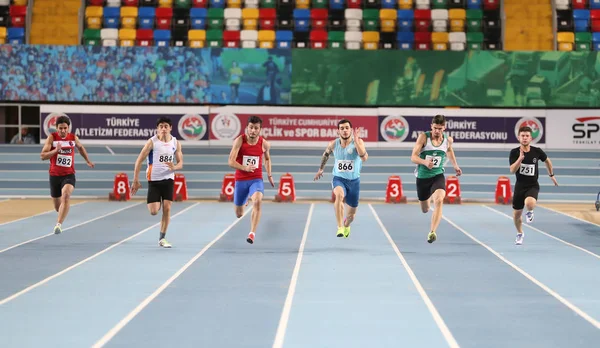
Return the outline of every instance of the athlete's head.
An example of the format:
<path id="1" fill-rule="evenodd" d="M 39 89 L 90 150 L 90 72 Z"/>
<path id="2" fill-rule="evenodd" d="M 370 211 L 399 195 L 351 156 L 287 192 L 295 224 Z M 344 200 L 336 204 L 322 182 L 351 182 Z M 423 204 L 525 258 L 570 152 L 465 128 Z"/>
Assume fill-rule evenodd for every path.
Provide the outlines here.
<path id="1" fill-rule="evenodd" d="M 262 127 L 262 119 L 257 116 L 251 116 L 248 120 L 247 131 L 249 139 L 255 140 L 259 135 Z"/>
<path id="2" fill-rule="evenodd" d="M 518 133 L 519 141 L 521 145 L 525 146 L 529 145 L 532 139 L 531 135 L 532 131 L 531 127 L 526 126 L 522 126 L 521 128 L 520 126 Z"/>
<path id="3" fill-rule="evenodd" d="M 64 115 L 59 117 L 58 116 L 56 123 L 56 128 L 59 135 L 62 138 L 66 137 L 69 131 L 70 125 L 71 123 L 69 117 L 68 117 Z"/>
<path id="4" fill-rule="evenodd" d="M 343 119 L 338 122 L 338 132 L 341 139 L 345 140 L 349 139 L 352 134 L 352 125 L 350 121 L 346 119 Z"/>
<path id="5" fill-rule="evenodd" d="M 446 121 L 445 116 L 439 114 L 435 116 L 434 117 L 431 124 L 431 132 L 432 138 L 437 139 L 441 138 L 445 128 Z"/>
<path id="6" fill-rule="evenodd" d="M 165 136 L 171 132 L 172 128 L 172 122 L 170 118 L 168 117 L 163 116 L 159 118 L 158 119 L 156 124 L 157 126 L 157 134 L 160 136 Z"/>

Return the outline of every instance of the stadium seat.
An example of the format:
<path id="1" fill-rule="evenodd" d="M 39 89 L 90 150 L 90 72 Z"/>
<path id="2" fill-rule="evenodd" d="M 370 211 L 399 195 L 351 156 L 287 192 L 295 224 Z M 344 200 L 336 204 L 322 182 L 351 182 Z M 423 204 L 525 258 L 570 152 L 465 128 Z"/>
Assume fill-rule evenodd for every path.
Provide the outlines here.
<path id="1" fill-rule="evenodd" d="M 449 33 L 447 32 L 432 32 L 431 35 L 431 39 L 433 47 L 433 50 L 440 51 L 447 50 L 448 48 L 449 37 Z"/>
<path id="2" fill-rule="evenodd" d="M 415 32 L 414 35 L 414 48 L 417 50 L 430 50 L 432 39 L 432 33 L 430 32 Z"/>
<path id="3" fill-rule="evenodd" d="M 397 35 L 397 45 L 399 49 L 404 50 L 413 50 L 414 44 L 414 33 L 412 32 L 398 32 Z"/>
<path id="4" fill-rule="evenodd" d="M 7 28 L 7 44 L 15 45 L 22 44 L 25 42 L 25 29 L 21 27 L 10 27 L 12 28 Z"/>
<path id="5" fill-rule="evenodd" d="M 120 16 L 120 7 L 105 7 L 103 10 L 103 28 L 111 29 L 115 29 L 119 28 Z"/>
<path id="6" fill-rule="evenodd" d="M 106 6 L 109 7 L 121 7 L 121 1 L 119 0 L 107 0 L 106 2 Z M 94 3 L 94 5 L 98 6 L 102 6 L 103 5 L 103 1 L 101 0 L 95 0 Z"/>
<path id="7" fill-rule="evenodd" d="M 88 28 L 93 29 L 98 29 L 102 28 L 102 21 L 104 9 L 102 7 L 96 6 L 90 6 L 86 8 L 85 12 L 86 24 Z"/>
<path id="8" fill-rule="evenodd" d="M 450 27 L 450 31 L 455 32 L 464 32 L 465 28 L 466 12 L 464 9 L 450 9 L 449 11 Z"/>
<path id="9" fill-rule="evenodd" d="M 89 28 L 84 30 L 83 39 L 85 45 L 95 46 L 99 46 L 102 45 L 101 33 L 101 29 L 91 29 Z"/>
<path id="10" fill-rule="evenodd" d="M 431 7 L 431 5 L 430 0 L 416 0 L 415 5 L 415 9 L 430 9 Z"/>
<path id="11" fill-rule="evenodd" d="M 27 6 L 10 6 L 9 14 L 11 18 L 11 26 L 14 27 L 23 28 L 25 27 L 27 11 Z"/>
<path id="12" fill-rule="evenodd" d="M 121 5 L 121 6 L 126 7 L 137 7 L 138 5 L 138 1 L 136 0 L 122 0 Z"/>
<path id="13" fill-rule="evenodd" d="M 242 10 L 239 8 L 226 8 L 224 11 L 225 26 L 225 30 L 239 31 L 241 28 L 242 14 Z M 256 28 L 252 29 L 255 30 Z"/>
<path id="14" fill-rule="evenodd" d="M 267 8 L 261 8 L 259 11 L 259 28 L 262 30 L 271 30 L 275 29 L 277 15 L 275 9 Z"/>
<path id="15" fill-rule="evenodd" d="M 170 30 L 162 29 L 158 29 L 154 31 L 154 45 L 159 47 L 170 46 L 171 42 L 171 38 L 172 34 Z"/>
<path id="16" fill-rule="evenodd" d="M 240 31 L 231 30 L 227 30 L 223 32 L 223 46 L 227 48 L 238 48 L 240 47 L 240 43 L 241 35 Z"/>
<path id="17" fill-rule="evenodd" d="M 194 48 L 203 48 L 205 47 L 206 37 L 206 30 L 201 30 L 193 29 L 188 32 L 188 46 Z"/>
<path id="18" fill-rule="evenodd" d="M 282 49 L 289 48 L 287 49 L 292 48 L 293 35 L 293 31 L 287 31 L 283 30 L 285 31 L 276 31 L 275 34 L 276 43 L 276 47 Z"/>
<path id="19" fill-rule="evenodd" d="M 413 30 L 414 16 L 414 11 L 410 10 L 398 10 L 397 12 L 398 28 L 399 31 L 408 32 L 412 32 Z"/>
<path id="20" fill-rule="evenodd" d="M 255 8 L 244 8 L 241 12 L 241 16 L 243 24 L 243 29 L 246 30 L 257 30 L 258 26 L 259 14 L 259 9 Z M 268 30 L 272 29 L 273 28 L 269 28 Z"/>
<path id="21" fill-rule="evenodd" d="M 171 8 L 166 8 L 162 7 L 164 8 L 156 8 L 155 12 L 156 20 L 156 28 L 160 30 L 167 30 L 171 28 L 171 26 L 173 15 L 173 9 Z"/>
<path id="22" fill-rule="evenodd" d="M 101 30 L 101 33 L 102 45 L 111 47 L 113 46 L 117 46 L 117 43 L 119 34 L 118 29 L 112 28 L 106 28 Z"/>
<path id="23" fill-rule="evenodd" d="M 396 26 L 397 18 L 398 14 L 396 10 L 392 9 L 381 9 L 380 12 L 381 31 L 384 32 L 392 32 L 396 31 Z M 364 36 L 363 34 L 363 38 L 364 40 Z"/>
<path id="24" fill-rule="evenodd" d="M 435 9 L 447 9 L 448 7 L 448 0 L 431 0 L 430 3 L 430 7 L 428 8 Z M 425 8 L 420 8 L 423 9 L 427 9 Z"/>
<path id="25" fill-rule="evenodd" d="M 175 0 L 174 5 L 175 8 L 190 9 L 192 6 L 192 1 L 190 0 Z"/>
<path id="26" fill-rule="evenodd" d="M 223 41 L 223 31 L 221 30 L 207 30 L 206 35 L 206 41 L 207 47 L 222 47 Z"/>
<path id="27" fill-rule="evenodd" d="M 274 30 L 259 30 L 258 32 L 258 36 L 259 48 L 267 49 L 271 49 L 275 47 L 275 45 L 276 35 Z"/>
<path id="28" fill-rule="evenodd" d="M 413 7 L 413 1 L 411 0 L 398 0 L 398 8 L 401 9 L 412 9 Z"/>
<path id="29" fill-rule="evenodd" d="M 125 7 L 121 7 L 120 15 L 121 17 L 121 27 L 124 28 L 131 29 L 135 29 L 137 25 L 138 13 L 138 7 L 127 6 Z"/>
<path id="30" fill-rule="evenodd" d="M 207 13 L 207 9 L 205 8 L 192 8 L 190 11 L 190 23 L 191 29 L 202 30 L 206 29 Z"/>
<path id="31" fill-rule="evenodd" d="M 557 35 L 558 45 L 558 50 L 561 51 L 572 51 L 575 41 L 575 36 L 573 32 L 558 32 Z"/>
<path id="32" fill-rule="evenodd" d="M 136 46 L 144 46 L 146 47 L 153 46 L 153 30 L 151 29 L 138 29 L 136 35 Z"/>
<path id="33" fill-rule="evenodd" d="M 575 33 L 575 47 L 574 47 L 576 51 L 591 51 L 592 35 L 590 32 L 581 32 L 579 33 Z"/>
<path id="34" fill-rule="evenodd" d="M 316 49 L 325 49 L 327 48 L 328 36 L 327 32 L 323 30 L 312 30 L 310 33 L 310 44 L 311 48 Z"/>
<path id="35" fill-rule="evenodd" d="M 155 20 L 156 16 L 156 8 L 150 7 L 140 7 L 138 11 L 139 20 L 138 18 L 138 20 L 140 29 L 153 29 L 154 27 Z"/>
<path id="36" fill-rule="evenodd" d="M 464 51 L 466 47 L 466 33 L 464 32 L 451 32 L 449 35 L 450 49 L 453 51 Z"/>
<path id="37" fill-rule="evenodd" d="M 323 30 L 327 31 L 327 21 L 329 17 L 327 9 L 312 9 L 310 14 L 311 18 L 311 29 L 316 30 Z"/>
<path id="38" fill-rule="evenodd" d="M 354 50 L 358 50 L 361 48 L 362 38 L 362 32 L 348 31 L 346 32 L 345 33 L 345 45 L 346 49 Z"/>
<path id="39" fill-rule="evenodd" d="M 28 4 L 28 0 L 13 0 L 13 5 L 20 6 L 27 6 Z"/>
<path id="40" fill-rule="evenodd" d="M 127 28 L 123 28 L 119 30 L 119 46 L 130 47 L 135 46 L 136 35 L 137 33 L 135 29 Z"/>
<path id="41" fill-rule="evenodd" d="M 7 28 L 5 27 L 0 27 L 0 44 L 2 44 L 6 43 L 7 33 Z"/>
<path id="42" fill-rule="evenodd" d="M 363 41 L 363 49 L 368 50 L 377 50 L 379 47 L 380 37 L 380 33 L 376 31 L 372 31 L 370 32 L 363 32 L 362 43 Z"/>
<path id="43" fill-rule="evenodd" d="M 485 47 L 483 47 L 484 40 L 484 36 L 483 32 L 467 32 L 466 35 L 467 41 L 467 45 L 468 49 L 473 50 L 481 50 Z"/>
<path id="44" fill-rule="evenodd" d="M 165 8 L 173 8 L 173 0 L 158 0 L 158 7 Z"/>
<path id="45" fill-rule="evenodd" d="M 574 22 L 575 32 L 585 32 L 589 31 L 590 19 L 590 14 L 589 10 L 573 10 L 573 16 Z"/>
<path id="46" fill-rule="evenodd" d="M 346 9 L 344 13 L 345 19 L 345 26 L 347 31 L 361 31 L 361 25 L 363 18 L 363 9 Z M 342 27 L 337 29 L 343 29 Z"/>
<path id="47" fill-rule="evenodd" d="M 435 32 L 447 32 L 448 30 L 448 10 L 444 9 L 435 9 L 431 11 L 431 15 L 433 30 Z"/>

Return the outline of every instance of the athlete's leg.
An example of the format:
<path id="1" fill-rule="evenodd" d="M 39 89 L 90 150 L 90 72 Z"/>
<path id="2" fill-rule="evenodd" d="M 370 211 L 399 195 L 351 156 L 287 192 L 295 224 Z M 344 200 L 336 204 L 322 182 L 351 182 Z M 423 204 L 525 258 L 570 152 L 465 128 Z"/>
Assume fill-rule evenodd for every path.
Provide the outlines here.
<path id="1" fill-rule="evenodd" d="M 443 203 L 446 193 L 444 189 L 438 189 L 433 193 L 432 197 L 435 209 L 433 211 L 431 221 L 431 231 L 436 231 L 440 223 L 442 215 L 442 209 Z"/>
<path id="2" fill-rule="evenodd" d="M 153 202 L 147 204 L 148 209 L 151 215 L 157 215 L 160 210 L 161 206 L 161 202 Z"/>
<path id="3" fill-rule="evenodd" d="M 166 235 L 167 231 L 170 221 L 171 210 L 174 192 L 174 180 L 167 180 L 160 183 L 160 195 L 162 202 L 162 211 L 161 225 L 159 237 L 159 246 L 167 248 L 171 248 L 172 246 L 166 239 Z"/>
<path id="4" fill-rule="evenodd" d="M 432 183 L 430 179 L 423 179 L 417 178 L 416 181 L 417 195 L 420 205 L 421 209 L 423 213 L 427 213 L 430 209 L 431 187 Z"/>
<path id="5" fill-rule="evenodd" d="M 533 188 L 529 188 L 525 194 L 525 199 L 524 203 L 527 210 L 525 214 L 527 223 L 529 223 L 533 222 L 534 218 L 534 214 L 533 210 L 534 210 L 536 206 L 539 189 L 538 187 L 531 187 Z"/>
<path id="6" fill-rule="evenodd" d="M 522 228 L 522 214 L 525 203 L 525 191 L 517 186 L 515 184 L 515 189 L 514 191 L 512 207 L 513 207 L 513 221 L 517 231 L 517 235 L 515 240 L 515 244 L 519 245 L 523 243 L 523 238 L 524 236 Z"/>
<path id="7" fill-rule="evenodd" d="M 249 193 L 250 186 L 247 180 L 242 181 L 236 181 L 234 189 L 234 210 L 237 218 L 241 218 L 244 213 L 244 207 L 246 204 Z"/>
<path id="8" fill-rule="evenodd" d="M 54 197 L 52 198 L 53 200 L 54 207 L 57 213 L 58 211 L 59 213 L 59 209 L 61 204 L 61 198 L 59 197 Z"/>
<path id="9" fill-rule="evenodd" d="M 346 197 L 347 191 L 345 183 L 339 178 L 334 176 L 332 180 L 332 188 L 335 199 L 334 204 L 334 209 L 336 218 L 337 228 L 338 228 L 336 233 L 337 237 L 344 237 L 344 225 L 343 221 L 344 213 L 344 198 Z"/>
<path id="10" fill-rule="evenodd" d="M 427 200 L 423 201 L 419 201 L 421 209 L 423 213 L 427 213 L 428 212 L 430 208 L 430 203 L 428 198 Z"/>
<path id="11" fill-rule="evenodd" d="M 65 184 L 61 190 L 60 205 L 58 212 L 57 223 L 54 229 L 54 234 L 60 234 L 62 231 L 61 226 L 65 219 L 68 214 L 70 207 L 70 198 L 74 190 L 74 186 L 70 184 Z"/>
<path id="12" fill-rule="evenodd" d="M 262 207 L 262 200 L 264 193 L 264 185 L 262 179 L 257 179 L 252 182 L 249 189 L 249 194 L 251 198 L 253 205 L 253 209 L 251 215 L 251 221 L 250 232 L 247 238 L 247 242 L 251 244 L 254 242 L 255 233 L 259 222 L 261 217 Z"/>

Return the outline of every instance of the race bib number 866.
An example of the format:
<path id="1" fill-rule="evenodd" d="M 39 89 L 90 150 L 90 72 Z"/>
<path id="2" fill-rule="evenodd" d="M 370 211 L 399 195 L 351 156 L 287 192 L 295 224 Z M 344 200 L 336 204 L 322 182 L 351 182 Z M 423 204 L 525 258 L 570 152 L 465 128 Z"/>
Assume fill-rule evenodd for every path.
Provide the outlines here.
<path id="1" fill-rule="evenodd" d="M 338 172 L 352 172 L 354 169 L 354 161 L 352 160 L 338 160 L 336 165 L 337 167 Z"/>

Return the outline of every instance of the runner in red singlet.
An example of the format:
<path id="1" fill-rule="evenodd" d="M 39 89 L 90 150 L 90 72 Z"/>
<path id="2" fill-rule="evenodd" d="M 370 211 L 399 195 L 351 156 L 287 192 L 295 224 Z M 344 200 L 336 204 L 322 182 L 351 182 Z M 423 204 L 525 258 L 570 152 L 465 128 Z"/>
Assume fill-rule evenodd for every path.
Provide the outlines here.
<path id="1" fill-rule="evenodd" d="M 76 147 L 86 161 L 88 166 L 93 168 L 94 164 L 89 160 L 87 152 L 77 137 L 73 133 L 69 133 L 70 119 L 66 116 L 60 116 L 56 121 L 57 132 L 50 134 L 45 143 L 41 153 L 41 160 L 50 160 L 49 176 L 51 197 L 53 198 L 54 206 L 58 214 L 57 223 L 53 230 L 56 235 L 62 232 L 61 226 L 65 219 L 68 213 L 70 205 L 70 199 L 76 183 L 74 163 L 74 152 Z"/>
<path id="2" fill-rule="evenodd" d="M 247 129 L 247 133 L 239 136 L 235 139 L 230 154 L 228 163 L 230 167 L 236 169 L 235 176 L 234 201 L 235 211 L 238 218 L 243 217 L 244 209 L 249 196 L 253 203 L 253 209 L 251 217 L 251 225 L 250 232 L 247 238 L 248 243 L 253 244 L 255 236 L 255 232 L 261 216 L 261 204 L 264 192 L 263 176 L 262 169 L 262 158 L 263 154 L 269 182 L 274 188 L 274 182 L 271 173 L 270 145 L 263 137 L 259 135 L 262 127 L 262 120 L 256 116 L 251 116 L 248 121 Z"/>

